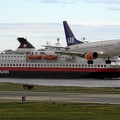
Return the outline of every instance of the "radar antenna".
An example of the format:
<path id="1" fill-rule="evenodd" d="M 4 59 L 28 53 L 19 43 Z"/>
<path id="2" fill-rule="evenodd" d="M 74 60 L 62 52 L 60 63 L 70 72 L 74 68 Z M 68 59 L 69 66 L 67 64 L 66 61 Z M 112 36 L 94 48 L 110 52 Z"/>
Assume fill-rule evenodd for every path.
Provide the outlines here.
<path id="1" fill-rule="evenodd" d="M 59 43 L 60 39 L 61 38 L 57 38 L 57 43 L 54 45 L 59 46 L 61 46 L 60 41 Z"/>

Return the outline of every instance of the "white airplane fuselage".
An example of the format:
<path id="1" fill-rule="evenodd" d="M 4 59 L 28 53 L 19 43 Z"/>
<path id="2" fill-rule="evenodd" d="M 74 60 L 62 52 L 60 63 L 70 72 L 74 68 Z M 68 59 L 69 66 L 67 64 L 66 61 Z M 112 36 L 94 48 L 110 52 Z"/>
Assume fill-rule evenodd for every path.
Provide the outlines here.
<path id="1" fill-rule="evenodd" d="M 110 40 L 95 42 L 83 43 L 75 45 L 69 46 L 70 50 L 69 48 L 69 51 L 76 52 L 84 53 L 91 52 L 96 52 L 98 53 L 98 57 L 102 56 L 103 57 L 107 57 L 120 56 L 120 39 L 115 39 L 117 40 Z"/>

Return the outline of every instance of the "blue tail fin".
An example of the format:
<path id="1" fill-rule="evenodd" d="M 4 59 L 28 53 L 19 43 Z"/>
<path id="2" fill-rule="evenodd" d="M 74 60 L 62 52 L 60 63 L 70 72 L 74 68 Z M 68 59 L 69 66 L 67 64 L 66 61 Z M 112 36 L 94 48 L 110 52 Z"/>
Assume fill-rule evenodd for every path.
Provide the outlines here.
<path id="1" fill-rule="evenodd" d="M 67 46 L 70 46 L 82 43 L 84 43 L 84 42 L 77 40 L 75 37 L 68 24 L 67 21 L 63 21 L 63 24 L 66 38 Z"/>

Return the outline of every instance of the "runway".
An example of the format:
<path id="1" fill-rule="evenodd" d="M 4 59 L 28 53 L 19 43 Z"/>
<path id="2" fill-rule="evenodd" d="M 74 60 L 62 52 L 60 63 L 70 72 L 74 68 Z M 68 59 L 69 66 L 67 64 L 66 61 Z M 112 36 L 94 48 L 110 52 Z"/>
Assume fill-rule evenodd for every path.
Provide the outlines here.
<path id="1" fill-rule="evenodd" d="M 71 102 L 88 103 L 103 103 L 116 104 L 120 104 L 120 95 L 118 94 L 95 94 L 79 93 L 67 93 L 51 92 L 33 92 L 17 91 L 0 91 L 0 102 L 22 102 L 22 97 L 25 97 L 26 98 L 26 102 Z"/>

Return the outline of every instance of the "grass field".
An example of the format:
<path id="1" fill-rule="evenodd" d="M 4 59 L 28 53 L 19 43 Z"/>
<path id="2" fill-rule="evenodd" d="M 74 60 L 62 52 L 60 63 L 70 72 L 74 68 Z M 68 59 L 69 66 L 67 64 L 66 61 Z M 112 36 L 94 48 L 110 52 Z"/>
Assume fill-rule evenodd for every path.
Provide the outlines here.
<path id="1" fill-rule="evenodd" d="M 65 103 L 45 102 L 18 102 L 16 103 L 0 103 L 0 120 L 120 120 L 120 105 L 100 104 L 79 103 Z M 84 93 L 88 93 L 105 94 L 103 93 L 112 94 L 119 94 L 120 92 L 120 88 L 115 88 L 117 87 L 111 88 L 94 88 L 76 87 L 72 87 L 48 86 L 34 86 L 34 89 L 31 91 L 50 92 L 69 92 Z M 22 84 L 4 83 L 0 83 L 0 91 L 25 91 L 23 90 L 23 86 Z"/>
<path id="2" fill-rule="evenodd" d="M 24 102 L 22 103 L 0 103 L 0 120 L 120 120 L 120 106 L 118 105 L 100 104 L 92 104 L 74 103 L 37 103 L 28 103 Z"/>
<path id="3" fill-rule="evenodd" d="M 33 89 L 33 91 L 44 92 L 67 92 L 82 93 L 89 93 L 104 94 L 104 93 L 107 94 L 105 93 L 110 94 L 120 94 L 120 88 L 118 87 L 113 87 L 111 88 L 107 87 L 109 88 L 102 87 L 104 88 L 92 87 L 93 88 L 87 87 L 77 87 L 69 86 L 71 87 L 65 86 L 43 86 L 35 85 Z M 23 86 L 22 84 L 8 83 L 0 83 L 0 91 L 25 91 L 23 90 Z"/>

